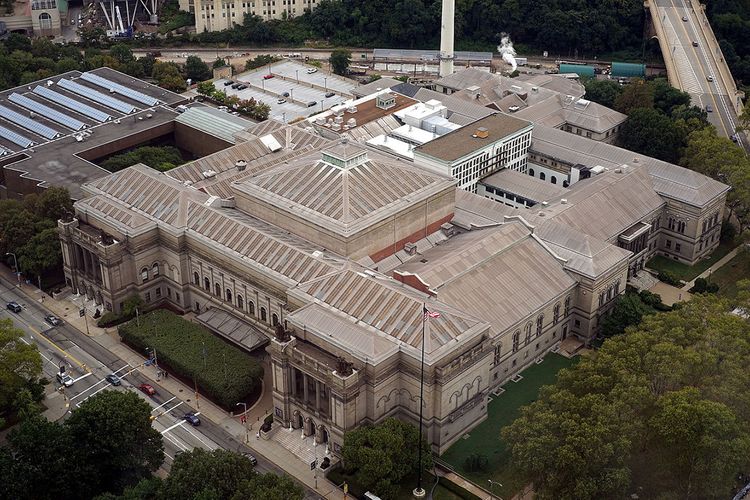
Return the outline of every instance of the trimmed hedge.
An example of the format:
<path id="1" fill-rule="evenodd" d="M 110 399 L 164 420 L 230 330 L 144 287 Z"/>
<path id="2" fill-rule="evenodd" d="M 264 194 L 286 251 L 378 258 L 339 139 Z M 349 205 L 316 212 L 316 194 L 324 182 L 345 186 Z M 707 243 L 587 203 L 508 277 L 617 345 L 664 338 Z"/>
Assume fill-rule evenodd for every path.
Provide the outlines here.
<path id="1" fill-rule="evenodd" d="M 234 407 L 237 402 L 244 401 L 252 394 L 260 391 L 263 377 L 263 367 L 251 356 L 217 337 L 200 325 L 190 322 L 171 312 L 164 310 L 156 310 L 140 316 L 140 327 L 135 319 L 119 327 L 120 335 L 124 341 L 144 354 L 147 348 L 156 348 L 159 364 L 168 367 L 179 377 L 196 381 L 199 388 L 213 399 L 226 408 Z M 205 347 L 205 370 L 204 367 L 204 345 Z"/>

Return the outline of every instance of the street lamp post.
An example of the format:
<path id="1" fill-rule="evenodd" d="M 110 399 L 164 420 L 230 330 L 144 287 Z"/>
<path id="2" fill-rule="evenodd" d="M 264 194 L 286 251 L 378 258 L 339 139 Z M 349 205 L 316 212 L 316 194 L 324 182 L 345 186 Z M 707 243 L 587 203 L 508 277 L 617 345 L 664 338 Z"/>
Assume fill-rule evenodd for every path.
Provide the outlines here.
<path id="1" fill-rule="evenodd" d="M 297 84 L 299 84 L 299 81 L 298 70 L 295 70 Z"/>
<path id="2" fill-rule="evenodd" d="M 500 500 L 502 500 L 502 498 L 493 494 L 493 487 L 496 486 L 502 487 L 503 486 L 501 483 L 488 479 L 488 481 L 490 489 L 490 493 L 492 498 L 496 497 Z"/>
<path id="3" fill-rule="evenodd" d="M 242 406 L 243 408 L 243 417 L 246 434 L 245 435 L 245 443 L 249 442 L 249 435 L 247 413 L 247 404 L 244 402 L 239 402 L 235 405 L 238 406 Z"/>
<path id="4" fill-rule="evenodd" d="M 293 95 L 293 89 L 290 89 L 290 99 L 293 103 L 294 100 Z"/>
<path id="5" fill-rule="evenodd" d="M 15 271 L 17 278 L 18 285 L 20 288 L 20 271 L 18 266 L 16 254 L 11 252 L 6 252 L 6 256 L 9 255 L 13 256 L 14 261 Z"/>
<path id="6" fill-rule="evenodd" d="M 327 94 L 327 77 L 324 77 L 324 83 L 325 91 Z"/>

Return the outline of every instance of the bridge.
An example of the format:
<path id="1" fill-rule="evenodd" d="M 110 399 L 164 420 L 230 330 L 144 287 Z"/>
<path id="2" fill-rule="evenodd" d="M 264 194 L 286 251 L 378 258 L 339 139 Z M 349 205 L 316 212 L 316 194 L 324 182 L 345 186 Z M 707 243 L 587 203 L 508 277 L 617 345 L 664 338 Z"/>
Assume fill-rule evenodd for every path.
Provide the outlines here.
<path id="1" fill-rule="evenodd" d="M 738 122 L 737 117 L 742 111 L 741 98 L 745 96 L 738 90 L 708 20 L 703 6 L 696 0 L 645 0 L 644 6 L 649 10 L 654 36 L 658 40 L 667 69 L 668 79 L 673 86 L 690 94 L 694 104 L 708 111 L 708 119 L 716 128 L 720 136 L 733 137 Z M 744 134 L 735 134 L 738 142 L 742 147 L 747 148 L 748 144 Z"/>

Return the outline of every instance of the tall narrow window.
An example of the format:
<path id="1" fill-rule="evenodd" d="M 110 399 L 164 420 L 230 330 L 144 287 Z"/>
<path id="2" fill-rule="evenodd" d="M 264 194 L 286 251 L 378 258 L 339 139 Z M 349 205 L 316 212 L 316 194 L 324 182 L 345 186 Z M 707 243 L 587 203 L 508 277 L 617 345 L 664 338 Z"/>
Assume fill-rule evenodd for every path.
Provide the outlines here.
<path id="1" fill-rule="evenodd" d="M 199 274 L 198 272 L 194 272 L 194 284 L 199 286 L 200 284 L 200 279 Z"/>
<path id="2" fill-rule="evenodd" d="M 243 298 L 242 296 L 238 294 L 236 297 L 237 305 L 238 308 L 242 310 L 244 310 L 244 305 Z"/>
<path id="3" fill-rule="evenodd" d="M 205 290 L 210 292 L 210 281 L 208 277 L 207 277 L 205 278 L 204 279 L 204 286 Z"/>
<path id="4" fill-rule="evenodd" d="M 221 288 L 219 284 L 217 282 L 215 285 L 215 295 L 219 297 L 221 297 Z"/>
<path id="5" fill-rule="evenodd" d="M 557 324 L 559 320 L 561 307 L 560 303 L 557 303 L 554 308 L 553 315 L 553 324 Z"/>
<path id="6" fill-rule="evenodd" d="M 225 293 L 225 297 L 228 302 L 232 302 L 232 293 L 230 289 L 227 289 Z"/>
<path id="7" fill-rule="evenodd" d="M 564 316 L 566 317 L 570 314 L 571 298 L 569 295 L 565 300 L 564 312 Z"/>
<path id="8" fill-rule="evenodd" d="M 536 334 L 537 336 L 541 335 L 543 328 L 543 321 L 544 317 L 543 314 L 540 314 L 537 319 L 536 330 Z"/>
<path id="9" fill-rule="evenodd" d="M 261 320 L 265 322 L 266 320 L 267 322 L 267 313 L 265 308 L 263 307 L 262 306 L 260 310 L 261 316 Z"/>
<path id="10" fill-rule="evenodd" d="M 152 274 L 154 278 L 160 275 L 160 268 L 158 263 L 154 263 L 152 267 Z"/>
<path id="11" fill-rule="evenodd" d="M 141 271 L 141 278 L 143 282 L 144 282 L 148 281 L 149 277 L 149 273 L 148 268 L 144 267 Z"/>
<path id="12" fill-rule="evenodd" d="M 512 350 L 514 353 L 518 351 L 520 338 L 520 331 L 516 331 L 513 335 L 512 342 Z"/>

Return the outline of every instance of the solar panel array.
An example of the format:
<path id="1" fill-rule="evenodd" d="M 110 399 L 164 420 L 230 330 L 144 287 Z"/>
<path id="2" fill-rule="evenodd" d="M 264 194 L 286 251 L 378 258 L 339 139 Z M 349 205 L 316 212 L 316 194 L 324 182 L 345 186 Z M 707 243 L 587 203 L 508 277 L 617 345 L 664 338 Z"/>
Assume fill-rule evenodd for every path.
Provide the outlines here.
<path id="1" fill-rule="evenodd" d="M 160 101 L 157 99 L 117 83 L 99 76 L 95 74 L 86 72 L 82 74 L 80 78 L 94 84 L 112 91 L 121 95 L 129 98 L 148 106 L 156 106 Z"/>
<path id="2" fill-rule="evenodd" d="M 4 106 L 0 106 L 0 116 L 5 119 L 15 124 L 32 132 L 48 139 L 53 139 L 61 134 L 53 129 L 35 121 L 28 117 L 20 114 Z"/>
<path id="3" fill-rule="evenodd" d="M 127 103 L 111 97 L 110 96 L 96 91 L 88 87 L 86 87 L 70 80 L 62 79 L 58 81 L 58 85 L 65 89 L 92 100 L 98 103 L 126 114 L 132 113 L 135 109 L 135 107 Z"/>
<path id="4" fill-rule="evenodd" d="M 33 145 L 33 141 L 4 127 L 0 126 L 0 137 L 4 138 L 10 141 L 23 148 L 27 148 Z"/>
<path id="5" fill-rule="evenodd" d="M 80 130 L 85 127 L 85 124 L 79 120 L 71 117 L 20 94 L 12 93 L 8 99 L 12 102 L 62 125 L 73 130 Z"/>
<path id="6" fill-rule="evenodd" d="M 32 91 L 36 94 L 64 107 L 79 113 L 100 122 L 106 122 L 112 117 L 104 112 L 75 100 L 67 96 L 54 91 L 42 86 L 38 86 Z"/>

